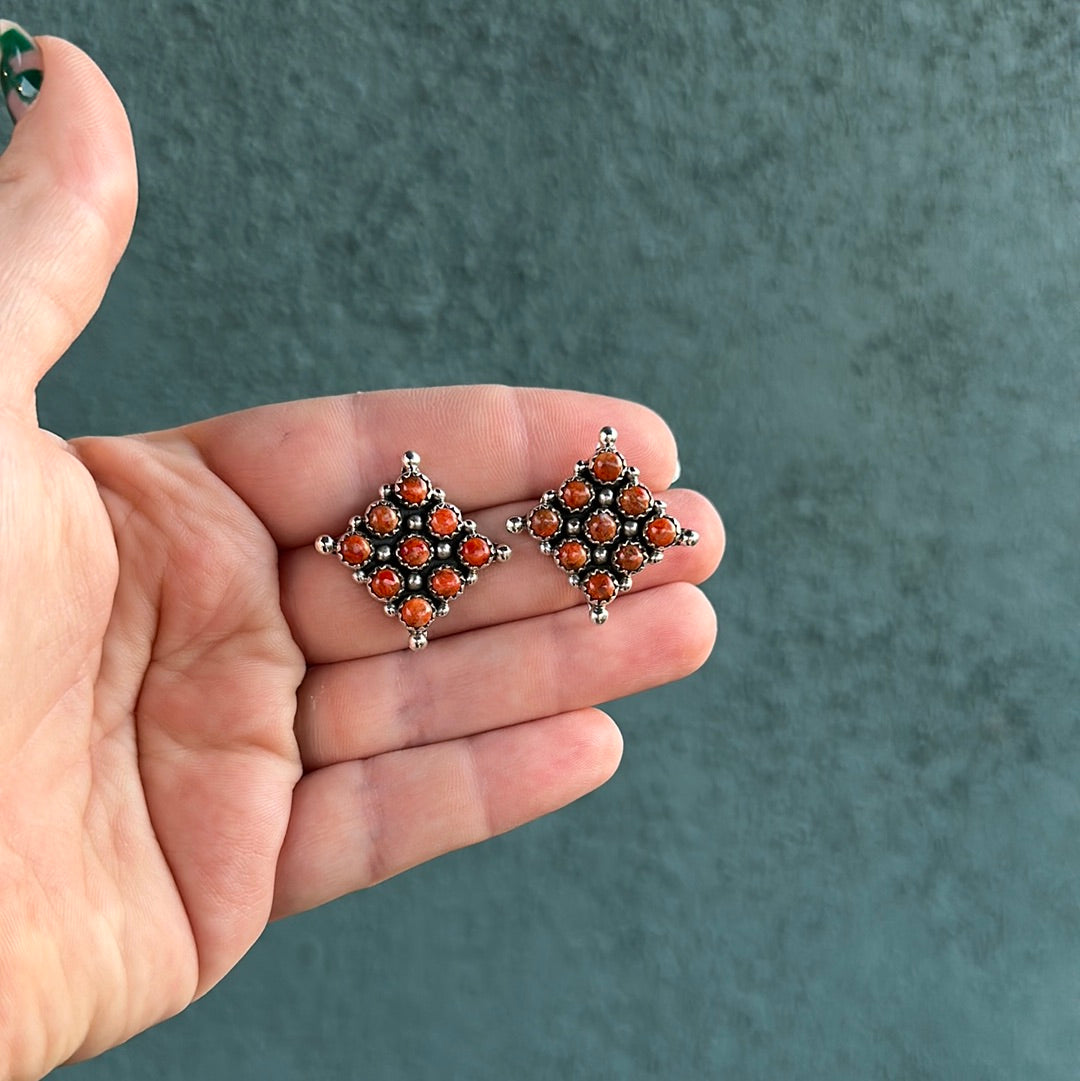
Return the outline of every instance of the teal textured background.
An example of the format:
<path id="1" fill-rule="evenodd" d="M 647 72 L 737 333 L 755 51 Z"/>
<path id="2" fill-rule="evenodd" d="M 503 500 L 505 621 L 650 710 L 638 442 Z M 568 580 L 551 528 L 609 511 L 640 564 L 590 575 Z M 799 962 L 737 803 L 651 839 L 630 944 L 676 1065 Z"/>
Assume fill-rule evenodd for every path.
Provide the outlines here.
<path id="1" fill-rule="evenodd" d="M 721 617 L 716 656 L 691 680 L 613 706 L 628 741 L 623 769 L 608 786 L 558 816 L 271 929 L 230 978 L 188 1012 L 65 1079 L 547 1079 L 1075 1079 L 1080 1058 L 1080 557 L 1080 373 L 1080 62 L 1080 15 L 1073 0 L 838 0 L 455 2 L 52 0 L 4 14 L 79 42 L 100 60 L 129 107 L 140 157 L 143 199 L 133 243 L 96 322 L 42 388 L 42 422 L 66 434 L 148 429 L 270 400 L 382 386 L 494 380 L 606 390 L 648 402 L 667 416 L 681 440 L 685 482 L 710 494 L 727 520 L 730 553 L 708 589 Z"/>

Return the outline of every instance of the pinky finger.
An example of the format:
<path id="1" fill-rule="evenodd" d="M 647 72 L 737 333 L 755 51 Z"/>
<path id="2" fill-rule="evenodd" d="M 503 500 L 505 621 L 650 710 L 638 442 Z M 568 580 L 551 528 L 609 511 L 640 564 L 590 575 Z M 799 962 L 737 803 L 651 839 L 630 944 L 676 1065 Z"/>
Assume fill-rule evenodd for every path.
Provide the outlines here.
<path id="1" fill-rule="evenodd" d="M 291 819 L 279 859 L 272 918 L 294 914 L 374 884 L 446 852 L 485 840 L 564 806 L 603 784 L 616 770 L 622 753 L 622 736 L 609 716 L 590 708 L 450 741 L 392 752 L 361 761 L 349 761 L 325 767 L 305 776 L 294 791 Z"/>

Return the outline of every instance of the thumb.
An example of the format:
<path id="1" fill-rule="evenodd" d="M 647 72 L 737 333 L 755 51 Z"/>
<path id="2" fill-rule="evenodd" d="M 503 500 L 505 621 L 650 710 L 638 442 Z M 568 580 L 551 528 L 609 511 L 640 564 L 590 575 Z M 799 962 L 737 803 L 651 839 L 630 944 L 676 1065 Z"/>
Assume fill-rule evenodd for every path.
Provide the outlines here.
<path id="1" fill-rule="evenodd" d="M 9 145 L 0 158 L 0 230 L 5 254 L 0 263 L 0 410 L 34 416 L 34 392 L 38 381 L 81 332 L 95 312 L 130 236 L 137 198 L 137 177 L 131 131 L 122 105 L 98 66 L 78 48 L 58 38 L 31 38 L 15 24 L 0 19 L 0 86 L 16 126 Z"/>

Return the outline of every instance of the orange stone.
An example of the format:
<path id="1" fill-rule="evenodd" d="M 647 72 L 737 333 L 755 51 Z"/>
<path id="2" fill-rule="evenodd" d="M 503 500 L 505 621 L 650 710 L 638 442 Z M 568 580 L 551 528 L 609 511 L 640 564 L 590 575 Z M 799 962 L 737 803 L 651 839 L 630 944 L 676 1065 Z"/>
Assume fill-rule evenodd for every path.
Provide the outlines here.
<path id="1" fill-rule="evenodd" d="M 356 566 L 366 561 L 371 555 L 372 547 L 366 538 L 359 534 L 350 534 L 343 537 L 339 543 L 339 550 L 343 561 L 352 566 Z"/>
<path id="2" fill-rule="evenodd" d="M 645 529 L 646 539 L 657 548 L 666 548 L 675 542 L 678 534 L 675 524 L 670 518 L 660 517 L 649 522 Z"/>
<path id="3" fill-rule="evenodd" d="M 403 501 L 412 504 L 420 504 L 426 499 L 429 493 L 429 486 L 422 476 L 413 475 L 402 478 L 398 484 L 398 491 Z"/>
<path id="4" fill-rule="evenodd" d="M 460 516 L 451 506 L 443 505 L 434 509 L 429 516 L 429 526 L 432 532 L 439 536 L 450 536 L 457 530 L 460 524 Z"/>
<path id="5" fill-rule="evenodd" d="M 460 558 L 468 565 L 474 567 L 482 567 L 492 559 L 492 552 L 490 543 L 483 537 L 474 535 L 467 538 L 462 542 L 459 548 Z"/>
<path id="6" fill-rule="evenodd" d="M 409 536 L 398 545 L 397 553 L 402 562 L 411 567 L 422 567 L 431 559 L 432 551 L 427 541 L 418 536 Z"/>
<path id="7" fill-rule="evenodd" d="M 393 568 L 382 567 L 372 576 L 369 586 L 372 593 L 381 600 L 389 600 L 396 596 L 401 590 L 403 585 L 401 577 Z"/>
<path id="8" fill-rule="evenodd" d="M 598 543 L 605 543 L 614 539 L 618 532 L 618 522 L 612 514 L 606 511 L 601 511 L 591 516 L 586 525 L 586 532 L 590 539 Z"/>
<path id="9" fill-rule="evenodd" d="M 580 480 L 570 480 L 563 487 L 560 493 L 561 500 L 566 507 L 572 510 L 579 510 L 587 506 L 591 498 L 592 493 L 588 484 Z"/>
<path id="10" fill-rule="evenodd" d="M 614 555 L 614 563 L 621 570 L 627 573 L 633 573 L 639 570 L 644 563 L 644 554 L 638 546 L 633 544 L 626 544 L 619 548 Z"/>
<path id="11" fill-rule="evenodd" d="M 379 534 L 390 534 L 396 530 L 400 521 L 400 516 L 394 507 L 384 503 L 377 503 L 368 508 L 367 515 L 367 521 L 372 530 Z"/>
<path id="12" fill-rule="evenodd" d="M 563 543 L 559 548 L 556 555 L 557 561 L 562 568 L 568 571 L 575 571 L 584 567 L 588 560 L 588 551 L 584 545 L 577 541 L 570 540 Z"/>
<path id="13" fill-rule="evenodd" d="M 590 599 L 597 602 L 610 600 L 616 595 L 616 585 L 611 575 L 605 572 L 595 572 L 585 581 L 585 590 Z"/>
<path id="14" fill-rule="evenodd" d="M 629 516 L 638 517 L 646 513 L 650 507 L 652 502 L 651 493 L 644 487 L 640 485 L 633 485 L 626 488 L 619 494 L 618 503 L 621 509 Z"/>
<path id="15" fill-rule="evenodd" d="M 463 583 L 460 575 L 453 568 L 444 566 L 435 571 L 429 578 L 429 582 L 432 592 L 440 598 L 448 599 L 456 596 L 463 589 Z"/>
<path id="16" fill-rule="evenodd" d="M 421 596 L 414 595 L 410 597 L 401 605 L 400 616 L 403 622 L 410 628 L 419 629 L 428 625 L 434 617 L 434 608 L 428 600 Z"/>
<path id="17" fill-rule="evenodd" d="M 540 506 L 533 511 L 529 520 L 530 531 L 536 536 L 542 538 L 549 538 L 557 532 L 561 524 L 561 519 L 557 512 L 545 506 Z"/>
<path id="18" fill-rule="evenodd" d="M 624 464 L 621 455 L 613 451 L 605 451 L 596 455 L 592 461 L 591 466 L 593 474 L 600 482 L 609 483 L 615 481 L 621 476 Z"/>

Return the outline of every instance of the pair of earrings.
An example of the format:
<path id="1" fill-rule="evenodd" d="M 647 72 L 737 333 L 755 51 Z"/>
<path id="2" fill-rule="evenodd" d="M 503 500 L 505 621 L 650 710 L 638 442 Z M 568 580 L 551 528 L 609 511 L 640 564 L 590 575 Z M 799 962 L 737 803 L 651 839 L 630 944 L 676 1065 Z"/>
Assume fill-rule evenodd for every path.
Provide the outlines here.
<path id="1" fill-rule="evenodd" d="M 336 556 L 384 607 L 387 615 L 398 618 L 408 632 L 410 649 L 421 650 L 427 643 L 427 629 L 434 619 L 448 614 L 451 602 L 476 580 L 483 567 L 510 559 L 511 549 L 479 533 L 475 522 L 468 520 L 420 470 L 420 455 L 407 450 L 399 479 L 381 487 L 379 498 L 350 520 L 347 531 L 337 538 L 322 534 L 314 543 L 319 553 Z M 592 620 L 600 626 L 608 619 L 608 604 L 631 587 L 633 576 L 649 563 L 659 563 L 668 547 L 696 545 L 699 536 L 681 525 L 640 481 L 639 472 L 616 450 L 617 431 L 605 426 L 591 458 L 581 460 L 559 489 L 547 491 L 527 516 L 510 518 L 505 525 L 510 534 L 527 532 L 587 598 Z"/>

